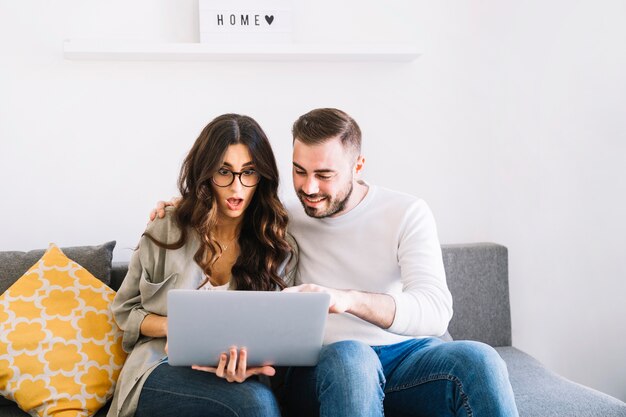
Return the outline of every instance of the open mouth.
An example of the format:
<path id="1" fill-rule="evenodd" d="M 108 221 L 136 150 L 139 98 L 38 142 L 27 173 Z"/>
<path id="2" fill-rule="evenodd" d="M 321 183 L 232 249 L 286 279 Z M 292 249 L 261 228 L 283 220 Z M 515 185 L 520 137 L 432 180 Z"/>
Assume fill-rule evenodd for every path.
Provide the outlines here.
<path id="1" fill-rule="evenodd" d="M 235 211 L 240 210 L 243 206 L 244 199 L 234 198 L 228 198 L 226 201 L 229 210 Z"/>

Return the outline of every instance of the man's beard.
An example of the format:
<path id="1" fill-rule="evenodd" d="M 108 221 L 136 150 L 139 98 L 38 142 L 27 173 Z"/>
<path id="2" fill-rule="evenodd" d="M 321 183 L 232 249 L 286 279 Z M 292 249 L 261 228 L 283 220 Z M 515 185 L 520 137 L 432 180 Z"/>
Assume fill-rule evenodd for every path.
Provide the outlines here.
<path id="1" fill-rule="evenodd" d="M 297 195 L 307 215 L 316 218 L 323 218 L 332 216 L 344 210 L 351 195 L 353 190 L 353 183 L 350 181 L 349 189 L 345 192 L 344 196 L 338 195 L 338 197 L 334 199 L 330 199 L 330 196 L 325 194 L 317 194 L 309 195 L 301 191 L 298 191 Z M 328 207 L 325 211 L 321 211 L 317 208 L 307 206 L 304 200 L 307 197 L 312 199 L 323 198 L 329 201 Z"/>

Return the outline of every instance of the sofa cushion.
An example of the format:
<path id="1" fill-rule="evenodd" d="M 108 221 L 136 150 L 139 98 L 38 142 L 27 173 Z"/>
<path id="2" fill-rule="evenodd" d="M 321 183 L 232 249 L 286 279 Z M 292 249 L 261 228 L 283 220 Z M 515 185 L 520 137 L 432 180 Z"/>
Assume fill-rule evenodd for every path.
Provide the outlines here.
<path id="1" fill-rule="evenodd" d="M 111 241 L 101 245 L 93 246 L 82 246 L 62 248 L 63 253 L 86 269 L 93 275 L 109 286 L 110 280 L 112 255 L 116 242 Z M 0 295 L 42 257 L 45 251 L 44 249 L 40 249 L 27 252 L 13 251 L 8 251 L 0 252 Z"/>
<path id="2" fill-rule="evenodd" d="M 0 297 L 0 394 L 17 403 L 23 410 L 41 415 L 53 415 L 59 413 L 65 416 L 93 415 L 112 395 L 116 381 L 126 356 L 121 347 L 122 333 L 115 323 L 109 306 L 116 293 L 78 264 L 69 259 L 52 243 L 43 257 L 5 292 Z"/>
<path id="3" fill-rule="evenodd" d="M 626 417 L 626 404 L 608 395 L 568 380 L 549 370 L 531 356 L 513 347 L 498 347 L 496 349 L 507 365 L 510 380 L 515 396 L 520 417 Z"/>

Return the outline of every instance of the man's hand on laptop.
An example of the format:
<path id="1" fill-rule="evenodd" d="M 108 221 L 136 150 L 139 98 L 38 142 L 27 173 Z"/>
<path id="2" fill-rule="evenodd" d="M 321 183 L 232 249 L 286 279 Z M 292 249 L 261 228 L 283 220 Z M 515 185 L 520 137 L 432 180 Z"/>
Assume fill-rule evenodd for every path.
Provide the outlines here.
<path id="1" fill-rule="evenodd" d="M 390 294 L 371 293 L 363 291 L 338 289 L 329 288 L 313 284 L 302 284 L 302 285 L 286 288 L 282 292 L 322 292 L 330 294 L 329 313 L 350 313 L 361 319 L 376 325 L 384 329 L 388 329 L 394 321 L 396 308 L 394 299 Z"/>
<path id="2" fill-rule="evenodd" d="M 232 346 L 229 351 L 229 355 L 224 351 L 220 356 L 220 360 L 217 367 L 209 367 L 196 365 L 192 365 L 192 369 L 215 373 L 218 377 L 226 379 L 229 382 L 235 382 L 242 383 L 248 378 L 254 375 L 261 375 L 274 376 L 275 370 L 272 366 L 251 367 L 247 368 L 247 352 L 245 348 L 241 348 L 238 353 L 237 346 Z"/>
<path id="3" fill-rule="evenodd" d="M 282 292 L 317 292 L 328 293 L 331 297 L 329 307 L 329 313 L 343 313 L 348 312 L 351 304 L 350 291 L 346 290 L 340 290 L 313 284 L 303 284 L 297 286 L 285 288 Z"/>
<path id="4" fill-rule="evenodd" d="M 176 207 L 180 201 L 182 197 L 172 197 L 171 201 L 159 201 L 154 209 L 150 213 L 149 217 L 152 222 L 156 218 L 163 218 L 165 215 L 165 207 L 172 206 Z"/>

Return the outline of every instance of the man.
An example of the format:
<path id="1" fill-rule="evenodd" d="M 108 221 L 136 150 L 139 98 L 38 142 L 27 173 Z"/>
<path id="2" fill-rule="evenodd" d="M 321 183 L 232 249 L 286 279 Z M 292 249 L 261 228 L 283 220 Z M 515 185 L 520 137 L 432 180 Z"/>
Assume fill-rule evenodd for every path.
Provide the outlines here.
<path id="1" fill-rule="evenodd" d="M 293 416 L 456 416 L 493 417 L 518 415 L 505 364 L 494 349 L 482 343 L 466 341 L 444 342 L 436 336 L 444 334 L 452 314 L 452 299 L 446 283 L 440 246 L 432 213 L 424 201 L 411 196 L 371 185 L 359 179 L 365 160 L 361 153 L 361 132 L 356 122 L 348 114 L 336 109 L 316 109 L 300 117 L 293 125 L 293 183 L 302 209 L 297 202 L 286 204 L 290 217 L 289 231 L 299 244 L 299 285 L 285 290 L 295 292 L 321 291 L 331 294 L 330 314 L 319 364 L 315 367 L 289 369 L 286 384 L 287 409 Z"/>

